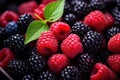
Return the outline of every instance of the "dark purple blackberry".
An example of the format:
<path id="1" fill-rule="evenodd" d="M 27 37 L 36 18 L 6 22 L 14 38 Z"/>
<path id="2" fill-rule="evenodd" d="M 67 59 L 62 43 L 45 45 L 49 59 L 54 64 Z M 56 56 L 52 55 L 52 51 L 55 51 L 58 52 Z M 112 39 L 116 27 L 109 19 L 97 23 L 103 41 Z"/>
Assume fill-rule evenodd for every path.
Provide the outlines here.
<path id="1" fill-rule="evenodd" d="M 76 15 L 72 14 L 73 13 L 69 13 L 63 16 L 63 22 L 67 23 L 67 24 L 71 25 L 78 20 Z"/>
<path id="2" fill-rule="evenodd" d="M 64 14 L 66 14 L 72 12 L 72 8 L 69 2 L 67 1 L 66 0 L 64 7 Z"/>
<path id="3" fill-rule="evenodd" d="M 116 5 L 116 1 L 114 0 L 104 0 L 105 5 L 107 10 L 111 11 Z"/>
<path id="4" fill-rule="evenodd" d="M 107 50 L 103 51 L 101 51 L 94 55 L 97 57 L 95 57 L 97 62 L 104 63 L 102 64 L 107 64 L 107 60 L 111 53 Z"/>
<path id="5" fill-rule="evenodd" d="M 6 37 L 6 34 L 5 29 L 0 26 L 0 49 L 3 48 L 3 41 Z"/>
<path id="6" fill-rule="evenodd" d="M 99 51 L 99 50 L 103 44 L 103 36 L 99 33 L 94 31 L 91 31 L 87 32 L 87 33 L 83 39 L 82 44 L 83 42 L 84 49 L 88 52 L 95 52 Z"/>
<path id="7" fill-rule="evenodd" d="M 26 32 L 28 25 L 34 20 L 30 14 L 24 14 L 20 16 L 17 22 L 17 23 L 19 27 L 20 31 L 22 34 Z"/>
<path id="8" fill-rule="evenodd" d="M 18 26 L 16 22 L 12 21 L 13 22 L 10 22 L 6 25 L 5 30 L 8 36 L 10 36 L 14 34 L 17 34 L 19 30 L 18 31 Z"/>
<path id="9" fill-rule="evenodd" d="M 20 77 L 26 74 L 26 73 L 28 69 L 28 67 L 25 62 L 24 62 L 20 60 L 15 59 L 13 60 L 8 63 L 7 70 L 9 73 L 11 75 L 15 77 Z"/>
<path id="10" fill-rule="evenodd" d="M 75 15 L 76 13 L 76 15 L 80 17 L 78 18 L 85 18 L 83 17 L 91 11 L 91 7 L 89 6 L 88 5 L 86 2 L 82 1 L 78 1 L 77 3 L 73 5 L 73 10 L 72 10 Z"/>
<path id="11" fill-rule="evenodd" d="M 99 10 L 104 11 L 105 9 L 105 2 L 104 4 L 103 0 L 90 0 L 90 4 L 92 8 L 92 10 Z"/>
<path id="12" fill-rule="evenodd" d="M 65 69 L 61 71 L 61 75 L 60 78 L 61 76 L 61 80 L 80 80 L 81 77 L 78 69 L 74 66 L 66 66 L 68 67 L 64 68 Z"/>
<path id="13" fill-rule="evenodd" d="M 55 80 L 55 76 L 52 72 L 48 71 L 46 71 L 42 72 L 38 77 L 38 80 Z"/>
<path id="14" fill-rule="evenodd" d="M 105 36 L 107 39 L 108 40 L 115 35 L 120 32 L 120 28 L 118 27 L 111 27 L 107 29 L 105 33 Z"/>
<path id="15" fill-rule="evenodd" d="M 90 31 L 90 27 L 87 25 L 81 22 L 75 22 L 72 27 L 72 33 L 78 34 L 77 35 L 81 38 L 83 38 L 85 34 L 89 31 Z"/>
<path id="16" fill-rule="evenodd" d="M 81 73 L 90 73 L 95 64 L 96 60 L 95 62 L 95 59 L 93 55 L 89 53 L 83 52 L 82 54 L 77 57 L 76 62 L 77 62 L 76 66 Z"/>
<path id="17" fill-rule="evenodd" d="M 35 74 L 39 73 L 45 69 L 46 67 L 46 61 L 42 56 L 35 54 L 37 55 L 31 55 L 28 61 L 29 65 L 31 68 L 32 72 L 36 73 Z"/>
<path id="18" fill-rule="evenodd" d="M 111 12 L 115 20 L 115 25 L 120 25 L 120 9 L 117 7 L 116 7 L 111 11 L 113 12 Z"/>
<path id="19" fill-rule="evenodd" d="M 16 35 L 13 35 L 9 37 L 5 40 L 4 41 L 4 46 L 9 48 L 15 52 L 16 53 L 22 52 L 23 51 L 25 47 L 24 43 L 24 39 L 23 39 L 22 35 L 18 34 L 14 34 Z"/>
<path id="20" fill-rule="evenodd" d="M 27 74 L 23 76 L 22 80 L 35 80 L 35 76 L 32 74 Z"/>

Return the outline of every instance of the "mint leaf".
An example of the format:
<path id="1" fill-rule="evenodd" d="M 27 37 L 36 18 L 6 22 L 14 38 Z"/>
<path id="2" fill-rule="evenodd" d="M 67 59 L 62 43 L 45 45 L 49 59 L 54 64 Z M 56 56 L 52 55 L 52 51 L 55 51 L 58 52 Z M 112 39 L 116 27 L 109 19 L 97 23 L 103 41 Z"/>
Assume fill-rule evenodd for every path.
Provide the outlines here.
<path id="1" fill-rule="evenodd" d="M 54 22 L 58 20 L 62 15 L 64 10 L 64 4 L 65 0 L 59 0 L 54 2 L 53 2 L 47 5 L 44 11 L 44 15 L 46 20 L 49 22 Z"/>
<path id="2" fill-rule="evenodd" d="M 38 37 L 39 39 L 40 34 L 43 33 L 43 32 L 48 30 L 49 29 L 48 25 L 41 21 L 37 20 L 36 20 L 32 22 L 31 22 L 28 28 L 26 33 L 26 37 L 24 43 L 27 44 L 32 41 L 37 39 Z"/>

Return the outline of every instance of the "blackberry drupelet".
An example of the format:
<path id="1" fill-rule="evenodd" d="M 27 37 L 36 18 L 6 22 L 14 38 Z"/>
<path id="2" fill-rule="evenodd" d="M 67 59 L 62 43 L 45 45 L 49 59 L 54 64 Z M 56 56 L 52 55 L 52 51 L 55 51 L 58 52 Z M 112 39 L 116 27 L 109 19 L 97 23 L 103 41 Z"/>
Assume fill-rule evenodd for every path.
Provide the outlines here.
<path id="1" fill-rule="evenodd" d="M 77 57 L 76 62 L 77 62 L 76 66 L 81 73 L 90 73 L 95 64 L 96 60 L 95 62 L 95 59 L 93 55 L 89 53 L 83 52 L 82 54 Z"/>
<path id="2" fill-rule="evenodd" d="M 64 68 L 65 69 L 61 71 L 61 80 L 80 80 L 81 77 L 78 69 L 74 66 L 66 66 L 68 67 Z"/>
<path id="3" fill-rule="evenodd" d="M 16 22 L 12 21 L 13 22 L 10 22 L 6 25 L 5 30 L 8 36 L 12 36 L 11 35 L 19 33 L 18 30 L 19 32 L 18 27 L 18 26 Z"/>
<path id="4" fill-rule="evenodd" d="M 22 52 L 23 51 L 25 47 L 24 43 L 24 39 L 23 39 L 22 35 L 18 34 L 14 34 L 16 35 L 13 35 L 9 37 L 5 40 L 4 39 L 4 43 L 5 47 L 7 47 L 14 51 L 16 53 Z"/>
<path id="5" fill-rule="evenodd" d="M 46 68 L 46 61 L 42 56 L 35 54 L 37 55 L 31 55 L 29 58 L 28 62 L 30 67 L 33 73 L 34 72 L 36 74 L 42 71 Z"/>
<path id="6" fill-rule="evenodd" d="M 81 18 L 84 18 L 85 15 L 91 11 L 91 7 L 89 6 L 88 5 L 86 2 L 82 1 L 78 1 L 77 3 L 73 5 L 73 10 L 72 10 L 74 14 L 75 14 Z"/>
<path id="7" fill-rule="evenodd" d="M 5 29 L 0 26 L 0 49 L 4 48 L 3 47 L 3 41 L 6 37 L 6 34 Z"/>
<path id="8" fill-rule="evenodd" d="M 8 63 L 7 69 L 9 73 L 15 77 L 20 77 L 24 75 L 25 75 L 28 69 L 28 67 L 25 62 L 24 62 L 20 60 L 15 59 L 11 61 Z"/>
<path id="9" fill-rule="evenodd" d="M 78 34 L 77 35 L 81 38 L 83 38 L 86 33 L 91 30 L 89 26 L 81 22 L 75 22 L 72 27 L 72 33 Z"/>
<path id="10" fill-rule="evenodd" d="M 101 0 L 90 0 L 90 4 L 92 8 L 92 10 L 99 10 L 104 11 L 105 9 L 105 3 Z"/>
<path id="11" fill-rule="evenodd" d="M 32 74 L 27 74 L 23 76 L 22 80 L 35 80 L 35 76 Z"/>
<path id="12" fill-rule="evenodd" d="M 55 76 L 52 72 L 48 71 L 46 71 L 42 72 L 38 77 L 38 80 L 55 80 Z"/>
<path id="13" fill-rule="evenodd" d="M 98 51 L 99 51 L 99 50 L 103 44 L 103 37 L 100 33 L 93 31 L 88 31 L 84 38 L 83 39 L 82 44 L 83 42 L 84 49 L 88 52 L 94 52 L 94 53 Z"/>
<path id="14" fill-rule="evenodd" d="M 24 34 L 26 31 L 29 24 L 34 20 L 30 14 L 24 14 L 20 16 L 17 22 L 18 25 L 20 30 L 21 34 Z"/>
<path id="15" fill-rule="evenodd" d="M 64 22 L 70 25 L 70 26 L 74 24 L 73 23 L 77 21 L 78 20 L 76 15 L 72 14 L 73 13 L 69 13 L 63 16 L 63 22 Z"/>
<path id="16" fill-rule="evenodd" d="M 105 33 L 105 36 L 107 39 L 108 40 L 115 35 L 120 32 L 120 28 L 118 27 L 111 27 L 107 29 Z"/>
<path id="17" fill-rule="evenodd" d="M 107 64 L 107 60 L 111 53 L 107 50 L 99 52 L 98 53 L 94 55 L 97 57 L 95 57 L 97 62 L 104 63 L 102 64 Z"/>

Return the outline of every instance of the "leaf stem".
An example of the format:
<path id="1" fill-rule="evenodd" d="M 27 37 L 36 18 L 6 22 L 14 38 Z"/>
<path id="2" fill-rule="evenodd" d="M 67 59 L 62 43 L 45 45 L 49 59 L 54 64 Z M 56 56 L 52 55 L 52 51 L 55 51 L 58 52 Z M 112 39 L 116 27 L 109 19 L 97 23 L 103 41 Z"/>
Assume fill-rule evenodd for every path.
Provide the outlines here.
<path id="1" fill-rule="evenodd" d="M 41 20 L 42 22 L 47 23 L 47 21 L 42 19 L 41 17 L 36 14 L 34 14 L 37 18 Z"/>

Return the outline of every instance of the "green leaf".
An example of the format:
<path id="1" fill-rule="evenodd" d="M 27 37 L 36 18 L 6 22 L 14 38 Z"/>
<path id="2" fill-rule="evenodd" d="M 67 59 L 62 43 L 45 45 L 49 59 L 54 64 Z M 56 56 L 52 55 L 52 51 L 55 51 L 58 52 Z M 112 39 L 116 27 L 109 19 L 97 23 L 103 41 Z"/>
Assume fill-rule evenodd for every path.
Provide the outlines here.
<path id="1" fill-rule="evenodd" d="M 44 11 L 44 15 L 46 20 L 49 22 L 55 22 L 56 21 L 63 15 L 64 7 L 65 0 L 57 0 L 59 1 L 52 2 L 47 5 Z"/>
<path id="2" fill-rule="evenodd" d="M 39 38 L 40 34 L 48 30 L 49 28 L 47 24 L 41 21 L 37 20 L 36 20 L 32 22 L 31 22 L 28 28 L 26 33 L 26 37 L 24 43 L 27 44 L 30 42 Z"/>

